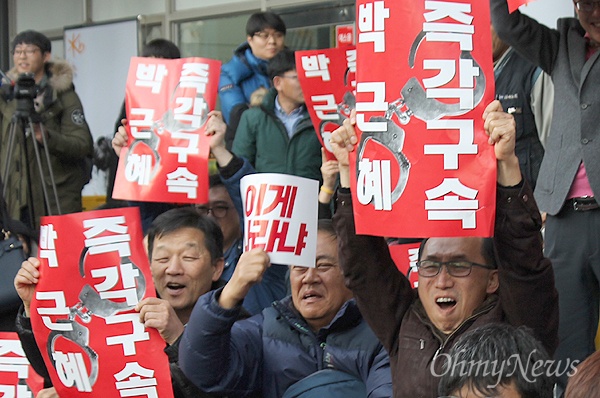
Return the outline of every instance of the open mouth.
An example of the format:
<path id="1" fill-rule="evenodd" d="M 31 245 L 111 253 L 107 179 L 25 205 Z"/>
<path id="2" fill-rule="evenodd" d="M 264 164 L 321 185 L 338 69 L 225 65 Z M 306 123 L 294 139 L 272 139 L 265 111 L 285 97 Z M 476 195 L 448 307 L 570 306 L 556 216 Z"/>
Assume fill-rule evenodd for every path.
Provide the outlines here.
<path id="1" fill-rule="evenodd" d="M 436 304 L 443 310 L 446 310 L 451 308 L 455 306 L 457 302 L 453 299 L 448 297 L 441 297 L 436 300 Z"/>
<path id="2" fill-rule="evenodd" d="M 312 300 L 321 298 L 321 295 L 317 294 L 313 292 L 309 292 L 305 294 L 302 297 L 303 300 Z"/>
<path id="3" fill-rule="evenodd" d="M 180 284 L 176 283 L 168 283 L 166 286 L 168 290 L 173 291 L 180 291 L 180 290 L 185 288 L 185 285 Z"/>

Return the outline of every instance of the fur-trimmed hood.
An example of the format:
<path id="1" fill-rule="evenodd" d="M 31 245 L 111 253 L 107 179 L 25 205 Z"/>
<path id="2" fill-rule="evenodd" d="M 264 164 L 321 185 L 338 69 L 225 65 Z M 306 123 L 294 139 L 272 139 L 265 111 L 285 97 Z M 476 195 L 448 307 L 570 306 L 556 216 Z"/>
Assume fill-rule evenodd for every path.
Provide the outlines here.
<path id="1" fill-rule="evenodd" d="M 48 83 L 51 88 L 58 93 L 60 93 L 71 89 L 73 82 L 73 68 L 67 61 L 61 60 L 56 60 L 46 63 L 45 67 L 46 73 L 48 76 Z M 19 75 L 15 66 L 7 74 L 11 80 L 16 81 Z"/>

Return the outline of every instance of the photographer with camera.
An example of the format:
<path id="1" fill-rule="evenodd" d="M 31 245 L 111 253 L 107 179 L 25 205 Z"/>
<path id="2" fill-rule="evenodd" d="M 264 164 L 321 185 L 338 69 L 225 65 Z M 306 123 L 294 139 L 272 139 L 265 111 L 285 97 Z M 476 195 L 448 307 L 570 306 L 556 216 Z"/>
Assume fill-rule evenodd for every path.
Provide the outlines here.
<path id="1" fill-rule="evenodd" d="M 28 29 L 18 34 L 12 44 L 14 67 L 5 75 L 0 88 L 0 121 L 1 125 L 0 170 L 6 187 L 4 193 L 10 216 L 23 221 L 34 229 L 38 229 L 40 216 L 71 213 L 82 210 L 82 188 L 89 181 L 93 154 L 93 140 L 85 119 L 81 102 L 74 90 L 72 67 L 64 61 L 51 61 L 51 42 L 45 35 Z"/>

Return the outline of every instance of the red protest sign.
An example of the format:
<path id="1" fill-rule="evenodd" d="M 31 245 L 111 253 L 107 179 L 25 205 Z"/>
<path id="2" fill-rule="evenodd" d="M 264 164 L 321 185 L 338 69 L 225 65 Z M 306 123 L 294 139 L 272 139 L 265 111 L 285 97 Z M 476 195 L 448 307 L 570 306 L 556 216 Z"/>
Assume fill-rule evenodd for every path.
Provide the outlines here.
<path id="1" fill-rule="evenodd" d="M 511 13 L 518 9 L 521 5 L 524 5 L 533 1 L 535 0 L 507 0 L 508 8 L 509 12 Z"/>
<path id="2" fill-rule="evenodd" d="M 336 25 L 335 29 L 336 31 L 336 47 L 343 47 L 354 46 L 354 25 L 350 24 L 351 25 Z"/>
<path id="3" fill-rule="evenodd" d="M 296 51 L 296 61 L 297 71 L 304 95 L 305 102 L 315 129 L 329 160 L 335 160 L 329 141 L 331 133 L 342 124 L 344 120 L 348 118 L 351 110 L 355 107 L 355 93 L 356 51 L 354 46 L 348 46 L 343 48 L 303 51 Z"/>
<path id="4" fill-rule="evenodd" d="M 60 216 L 43 217 L 41 221 L 39 258 L 41 262 L 39 282 L 31 306 L 31 321 L 34 335 L 59 396 L 96 396 L 104 398 L 130 396 L 173 397 L 168 359 L 164 351 L 165 343 L 155 328 L 145 329 L 133 307 L 145 297 L 155 297 L 155 291 L 147 257 L 143 247 L 143 238 L 138 208 L 132 207 L 71 214 Z"/>
<path id="5" fill-rule="evenodd" d="M 413 288 L 418 288 L 418 273 L 417 268 L 418 254 L 420 246 L 420 243 L 393 243 L 388 246 L 389 248 L 390 254 L 398 270 L 408 278 Z"/>
<path id="6" fill-rule="evenodd" d="M 495 211 L 496 162 L 492 147 L 488 145 L 481 116 L 486 105 L 494 99 L 494 91 L 490 33 L 489 4 L 481 1 L 451 2 L 391 2 L 358 0 L 357 5 L 357 69 L 356 104 L 359 141 L 357 148 L 351 155 L 352 190 L 357 233 L 395 237 L 463 236 L 492 236 Z"/>
<path id="7" fill-rule="evenodd" d="M 134 57 L 131 61 L 127 80 L 126 103 L 128 122 L 129 145 L 121 151 L 113 196 L 119 199 L 175 203 L 202 203 L 208 201 L 208 165 L 209 145 L 204 133 L 208 113 L 215 108 L 221 62 L 203 58 L 167 59 Z"/>
<path id="8" fill-rule="evenodd" d="M 4 397 L 26 397 L 37 396 L 37 394 L 43 387 L 43 378 L 35 372 L 27 360 L 17 333 L 11 332 L 0 332 L 0 370 L 0 394 Z"/>

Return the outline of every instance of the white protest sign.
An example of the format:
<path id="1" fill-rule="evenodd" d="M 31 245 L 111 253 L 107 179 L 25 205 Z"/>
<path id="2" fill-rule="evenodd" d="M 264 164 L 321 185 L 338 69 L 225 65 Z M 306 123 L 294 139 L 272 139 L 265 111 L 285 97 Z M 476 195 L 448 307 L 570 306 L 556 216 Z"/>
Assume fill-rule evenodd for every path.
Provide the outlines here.
<path id="1" fill-rule="evenodd" d="M 269 173 L 258 173 L 245 176 L 241 181 L 240 186 L 244 209 L 245 232 L 244 237 L 244 252 L 260 246 L 268 253 L 271 263 L 315 267 L 318 209 L 318 181 L 290 175 Z"/>

